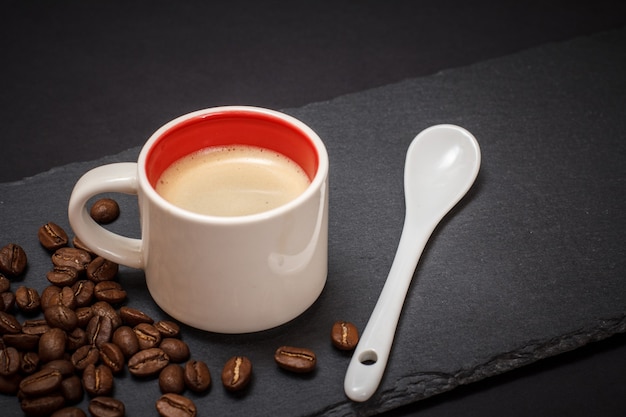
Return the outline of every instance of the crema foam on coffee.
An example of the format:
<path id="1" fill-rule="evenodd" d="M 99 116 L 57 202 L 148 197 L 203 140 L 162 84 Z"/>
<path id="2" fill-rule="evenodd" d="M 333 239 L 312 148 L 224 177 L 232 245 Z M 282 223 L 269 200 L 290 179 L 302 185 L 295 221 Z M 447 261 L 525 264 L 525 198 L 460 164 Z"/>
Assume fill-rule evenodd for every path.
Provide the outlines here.
<path id="1" fill-rule="evenodd" d="M 242 145 L 207 148 L 181 158 L 165 170 L 157 183 L 156 190 L 164 199 L 181 208 L 201 214 L 216 216 L 240 216 L 260 213 L 280 206 L 296 198 L 309 186 L 310 180 L 298 164 L 282 154 L 262 148 Z"/>

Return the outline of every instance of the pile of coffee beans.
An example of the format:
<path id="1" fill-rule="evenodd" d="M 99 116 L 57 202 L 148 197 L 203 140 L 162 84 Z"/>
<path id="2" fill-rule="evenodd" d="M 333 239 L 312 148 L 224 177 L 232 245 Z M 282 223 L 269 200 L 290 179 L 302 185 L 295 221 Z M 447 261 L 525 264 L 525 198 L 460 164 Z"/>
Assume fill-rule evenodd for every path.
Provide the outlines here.
<path id="1" fill-rule="evenodd" d="M 75 407 L 87 394 L 90 398 L 89 411 L 92 416 L 123 416 L 125 411 L 124 403 L 112 397 L 116 377 L 127 368 L 129 373 L 138 377 L 158 376 L 166 367 L 169 371 L 160 379 L 169 383 L 159 383 L 163 394 L 181 393 L 186 389 L 196 392 L 206 391 L 210 385 L 210 375 L 206 363 L 191 358 L 189 346 L 180 338 L 180 326 L 171 320 L 156 321 L 143 312 L 121 304 L 126 301 L 126 292 L 117 280 L 118 266 L 83 249 L 68 246 L 67 234 L 56 224 L 48 223 L 41 227 L 38 234 L 42 246 L 51 251 L 52 270 L 46 275 L 50 284 L 40 293 L 35 289 L 21 285 L 12 294 L 9 278 L 19 277 L 24 273 L 27 262 L 26 254 L 19 245 L 9 244 L 1 249 L 0 266 L 0 304 L 0 393 L 17 395 L 22 409 L 27 416 L 80 416 L 86 413 Z M 169 397 L 170 408 L 164 408 L 163 415 L 195 415 L 195 406 L 191 400 Z M 187 414 L 172 414 L 171 405 L 174 400 L 183 403 Z M 20 324 L 14 313 L 19 311 L 29 318 Z M 163 403 L 167 399 L 159 399 L 156 406 L 160 411 Z M 175 366 L 183 372 L 172 372 Z"/>
<path id="2" fill-rule="evenodd" d="M 25 416 L 81 417 L 87 414 L 77 406 L 88 395 L 88 412 L 95 417 L 125 416 L 125 405 L 113 396 L 116 377 L 123 375 L 126 370 L 137 379 L 157 379 L 162 396 L 155 401 L 156 412 L 165 417 L 193 417 L 198 413 L 194 402 L 183 394 L 187 390 L 194 393 L 206 393 L 211 387 L 211 374 L 206 363 L 193 357 L 187 344 L 181 337 L 179 324 L 171 320 L 156 321 L 145 313 L 127 305 L 127 294 L 118 280 L 118 265 L 94 254 L 75 237 L 71 243 L 66 232 L 57 224 L 49 222 L 39 228 L 38 237 L 40 244 L 50 253 L 51 268 L 46 277 L 50 284 L 40 292 L 23 284 L 11 292 L 11 280 L 23 282 L 28 260 L 25 252 L 19 244 L 9 243 L 0 249 L 0 394 L 16 395 Z M 313 351 L 303 347 L 282 346 L 275 351 L 274 360 L 281 369 L 297 373 L 313 372 L 318 361 Z M 245 390 L 252 378 L 252 363 L 246 356 L 233 356 L 224 365 L 221 375 L 222 386 L 229 392 Z M 339 321 L 334 324 L 331 333 L 331 343 L 340 350 L 353 350 L 358 342 L 357 328 L 349 322 Z M 99 209 L 91 212 L 100 216 L 99 222 L 104 223 L 114 220 L 120 213 L 116 202 L 105 201 L 98 204 Z M 16 316 L 17 311 L 27 318 L 21 323 Z"/>
<path id="3" fill-rule="evenodd" d="M 115 378 L 126 370 L 138 378 L 158 376 L 163 397 L 156 401 L 157 410 L 164 416 L 196 416 L 196 410 L 192 400 L 181 396 L 186 389 L 198 393 L 209 390 L 211 380 L 208 366 L 200 360 L 192 359 L 189 347 L 180 337 L 180 327 L 176 322 L 167 320 L 156 321 L 143 312 L 125 305 L 127 293 L 117 279 L 118 265 L 92 253 L 75 238 L 71 248 L 67 233 L 57 224 L 49 222 L 39 228 L 38 236 L 40 244 L 50 252 L 51 270 L 45 275 L 50 284 L 39 293 L 36 289 L 21 285 L 12 293 L 10 280 L 23 277 L 27 264 L 27 255 L 21 246 L 11 243 L 0 249 L 0 394 L 16 395 L 26 416 L 86 416 L 76 405 L 87 395 L 89 399 L 88 411 L 93 416 L 124 416 L 125 405 L 113 397 Z M 16 317 L 18 311 L 28 318 L 21 324 Z M 105 209 L 98 212 L 105 218 Z"/>

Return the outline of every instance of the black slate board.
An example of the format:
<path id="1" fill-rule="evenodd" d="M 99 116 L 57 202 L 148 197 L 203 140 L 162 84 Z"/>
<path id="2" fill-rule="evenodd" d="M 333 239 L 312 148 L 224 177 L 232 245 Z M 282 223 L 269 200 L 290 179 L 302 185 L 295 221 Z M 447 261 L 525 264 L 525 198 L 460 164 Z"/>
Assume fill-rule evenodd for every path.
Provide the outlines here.
<path id="1" fill-rule="evenodd" d="M 250 335 L 218 335 L 183 327 L 183 338 L 190 344 L 193 356 L 209 363 L 215 383 L 208 395 L 192 396 L 203 415 L 370 415 L 405 404 L 626 331 L 626 250 L 623 243 L 626 221 L 626 133 L 626 29 L 549 45 L 514 55 L 285 111 L 307 122 L 326 141 L 331 161 L 330 260 L 328 284 L 318 302 L 299 318 L 279 328 Z M 327 335 L 334 320 L 348 319 L 364 327 L 392 262 L 403 220 L 402 170 L 406 149 L 417 132 L 436 123 L 454 123 L 469 129 L 480 142 L 483 160 L 478 180 L 467 196 L 437 228 L 422 257 L 406 302 L 387 370 L 378 393 L 366 404 L 350 403 L 343 394 L 343 377 L 350 356 L 332 349 Z M 29 254 L 29 269 L 24 279 L 13 283 L 13 289 L 22 284 L 42 289 L 51 263 L 36 239 L 38 226 L 52 220 L 67 228 L 66 205 L 73 184 L 86 169 L 109 162 L 135 160 L 139 149 L 93 161 L 68 165 L 18 182 L 0 185 L 0 243 L 19 242 Z M 153 404 L 159 393 L 156 380 L 138 381 L 126 374 L 116 380 L 115 396 L 125 401 L 129 416 L 154 415 Z M 255 365 L 255 379 L 246 396 L 229 396 L 218 383 L 222 364 L 234 354 L 247 354 Z M 312 376 L 295 376 L 278 370 L 271 357 L 275 348 L 283 344 L 307 346 L 318 352 L 319 367 Z M 122 269 L 119 279 L 129 292 L 128 304 L 159 319 L 167 318 L 148 297 L 141 271 Z M 134 199 L 118 195 L 124 214 L 111 228 L 132 235 L 138 233 Z M 20 415 L 17 399 L 0 395 L 2 415 Z"/>

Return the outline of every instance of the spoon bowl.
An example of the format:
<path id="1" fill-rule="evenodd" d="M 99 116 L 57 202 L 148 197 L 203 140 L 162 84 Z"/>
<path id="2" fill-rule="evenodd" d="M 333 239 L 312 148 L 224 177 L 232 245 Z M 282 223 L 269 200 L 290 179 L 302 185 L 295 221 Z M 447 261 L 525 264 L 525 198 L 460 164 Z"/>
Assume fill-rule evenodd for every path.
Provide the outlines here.
<path id="1" fill-rule="evenodd" d="M 474 182 L 480 168 L 480 150 L 476 139 L 465 129 L 452 125 L 436 125 L 428 128 L 423 131 L 412 141 L 407 152 L 404 175 L 404 186 L 406 210 L 407 216 L 416 217 L 425 220 L 431 220 L 435 217 L 439 220 L 464 196 Z"/>
<path id="2" fill-rule="evenodd" d="M 481 155 L 478 143 L 472 134 L 459 126 L 445 124 L 430 127 L 419 133 L 411 143 L 407 152 L 404 174 L 405 209 L 405 219 L 397 251 L 384 287 L 352 357 L 344 381 L 344 389 L 347 396 L 354 401 L 362 402 L 370 398 L 377 389 L 384 373 L 404 301 L 419 259 L 428 240 L 441 219 L 450 211 L 467 192 L 474 182 L 480 167 Z"/>

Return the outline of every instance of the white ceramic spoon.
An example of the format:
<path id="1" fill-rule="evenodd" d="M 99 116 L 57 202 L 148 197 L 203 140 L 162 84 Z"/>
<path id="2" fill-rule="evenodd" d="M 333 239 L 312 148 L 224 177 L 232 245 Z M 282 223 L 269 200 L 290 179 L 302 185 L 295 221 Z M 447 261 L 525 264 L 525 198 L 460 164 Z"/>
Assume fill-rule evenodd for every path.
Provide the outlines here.
<path id="1" fill-rule="evenodd" d="M 349 364 L 344 383 L 345 394 L 352 400 L 362 402 L 370 398 L 378 388 L 386 366 L 401 310 L 416 267 L 423 250 L 434 229 L 451 208 L 464 196 L 473 183 L 479 171 L 481 156 L 479 145 L 473 135 L 463 128 L 452 125 L 437 125 L 426 129 L 417 135 L 410 145 L 407 153 L 404 173 L 405 211 L 405 220 L 398 248 L 387 279 L 379 298 Z"/>

